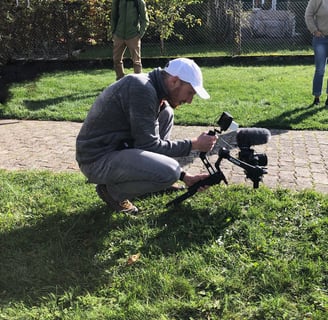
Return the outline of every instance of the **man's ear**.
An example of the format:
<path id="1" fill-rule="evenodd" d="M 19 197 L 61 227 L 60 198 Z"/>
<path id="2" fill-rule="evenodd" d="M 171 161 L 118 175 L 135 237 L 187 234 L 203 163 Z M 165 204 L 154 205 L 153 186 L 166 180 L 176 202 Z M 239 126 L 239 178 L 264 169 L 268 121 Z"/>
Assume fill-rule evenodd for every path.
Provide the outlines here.
<path id="1" fill-rule="evenodd" d="M 181 81 L 180 80 L 178 76 L 170 76 L 168 80 L 168 83 L 171 89 L 173 89 L 177 88 L 180 84 Z"/>

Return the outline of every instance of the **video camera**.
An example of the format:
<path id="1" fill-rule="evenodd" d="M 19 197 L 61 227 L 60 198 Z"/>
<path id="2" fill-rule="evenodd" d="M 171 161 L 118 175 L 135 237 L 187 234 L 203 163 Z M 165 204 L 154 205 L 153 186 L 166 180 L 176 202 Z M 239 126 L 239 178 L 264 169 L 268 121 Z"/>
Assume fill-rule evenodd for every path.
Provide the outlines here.
<path id="1" fill-rule="evenodd" d="M 205 152 L 201 152 L 199 156 L 203 163 L 209 173 L 209 177 L 196 183 L 188 188 L 187 192 L 166 204 L 167 206 L 176 205 L 195 194 L 200 187 L 205 186 L 210 186 L 218 184 L 222 181 L 226 184 L 228 183 L 220 167 L 222 160 L 226 159 L 232 163 L 242 168 L 247 178 L 253 182 L 253 188 L 258 188 L 264 174 L 268 174 L 266 168 L 268 161 L 267 155 L 264 153 L 257 153 L 250 146 L 259 145 L 267 143 L 271 136 L 269 129 L 257 128 L 245 128 L 243 129 L 239 129 L 236 135 L 237 146 L 238 146 L 240 150 L 238 154 L 238 158 L 232 157 L 229 150 L 224 147 L 219 148 L 218 158 L 215 164 L 215 169 L 209 161 Z M 223 112 L 217 121 L 218 128 L 209 131 L 208 134 L 213 135 L 220 134 L 228 129 L 233 130 L 238 130 L 238 124 L 233 121 L 233 117 L 227 112 Z"/>

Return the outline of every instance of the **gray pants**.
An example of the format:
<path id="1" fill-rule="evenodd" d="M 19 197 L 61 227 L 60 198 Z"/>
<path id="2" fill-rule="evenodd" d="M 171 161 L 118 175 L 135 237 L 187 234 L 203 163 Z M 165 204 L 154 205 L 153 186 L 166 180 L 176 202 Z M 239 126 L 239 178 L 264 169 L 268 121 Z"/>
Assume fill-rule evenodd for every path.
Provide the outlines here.
<path id="1" fill-rule="evenodd" d="M 146 193 L 159 191 L 168 187 L 178 180 L 181 172 L 180 164 L 174 159 L 164 155 L 138 149 L 125 149 L 107 154 L 95 162 L 87 165 L 83 165 L 79 168 L 86 176 L 91 183 L 102 184 L 106 184 L 108 191 L 114 200 L 119 201 L 126 199 L 132 199 Z M 168 139 L 170 135 L 173 125 L 173 111 L 170 107 L 166 107 L 159 115 L 159 134 L 162 139 Z"/>

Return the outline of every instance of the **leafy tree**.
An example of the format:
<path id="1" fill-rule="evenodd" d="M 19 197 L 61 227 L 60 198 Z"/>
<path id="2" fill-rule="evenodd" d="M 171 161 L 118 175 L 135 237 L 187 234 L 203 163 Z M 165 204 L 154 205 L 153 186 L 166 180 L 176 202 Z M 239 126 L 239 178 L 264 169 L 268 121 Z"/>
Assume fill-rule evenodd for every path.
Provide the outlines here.
<path id="1" fill-rule="evenodd" d="M 28 1 L 0 0 L 0 64 L 11 58 L 18 57 L 33 58 L 37 57 L 70 56 L 74 50 L 82 48 L 86 43 L 102 43 L 111 39 L 110 18 L 112 0 L 32 0 Z M 208 13 L 196 11 L 197 5 L 210 3 L 217 0 L 146 0 L 150 21 L 150 27 L 147 33 L 151 39 L 159 39 L 162 55 L 164 51 L 164 42 L 170 38 L 175 37 L 182 40 L 184 36 L 186 28 L 190 28 L 208 23 L 207 18 Z"/>
<path id="2" fill-rule="evenodd" d="M 112 1 L 106 0 L 88 0 L 82 2 L 83 15 L 80 17 L 83 19 L 82 24 L 88 32 L 86 41 L 90 43 L 105 42 L 110 38 L 110 19 L 111 5 Z"/>
<path id="3" fill-rule="evenodd" d="M 164 54 L 164 41 L 174 36 L 182 40 L 183 36 L 175 31 L 175 27 L 177 23 L 181 23 L 185 24 L 189 28 L 190 28 L 196 25 L 201 25 L 202 23 L 201 19 L 190 13 L 186 13 L 186 7 L 190 5 L 201 3 L 204 1 L 202 0 L 148 0 L 147 5 L 150 21 L 150 29 L 153 29 L 155 34 L 159 36 L 160 42 L 161 53 Z"/>

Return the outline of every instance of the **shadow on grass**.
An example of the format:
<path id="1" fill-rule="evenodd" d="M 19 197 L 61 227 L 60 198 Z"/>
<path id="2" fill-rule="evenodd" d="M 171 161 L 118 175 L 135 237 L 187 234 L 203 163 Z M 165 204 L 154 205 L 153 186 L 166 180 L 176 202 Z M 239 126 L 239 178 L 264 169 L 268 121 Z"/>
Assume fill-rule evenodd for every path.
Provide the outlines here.
<path id="1" fill-rule="evenodd" d="M 104 89 L 102 88 L 103 89 L 95 90 L 87 94 L 79 93 L 53 98 L 41 100 L 25 100 L 23 101 L 26 108 L 33 111 L 33 110 L 37 110 L 44 109 L 48 107 L 54 106 L 63 102 L 68 101 L 79 101 L 90 98 L 94 98 L 98 96 L 101 91 Z"/>
<path id="2" fill-rule="evenodd" d="M 11 97 L 10 91 L 9 88 L 10 88 L 9 84 L 8 84 L 1 80 L 1 75 L 0 77 L 0 104 L 3 104 L 7 102 Z"/>
<path id="3" fill-rule="evenodd" d="M 328 109 L 324 106 L 315 106 L 309 105 L 302 107 L 296 108 L 292 110 L 286 111 L 277 116 L 273 118 L 269 118 L 265 120 L 254 123 L 254 127 L 272 128 L 272 124 L 274 124 L 274 129 L 285 129 L 287 130 L 292 129 L 293 125 L 297 125 L 302 122 L 306 119 L 312 117 L 321 111 Z"/>
<path id="4" fill-rule="evenodd" d="M 157 226 L 162 228 L 162 231 L 154 237 L 149 239 L 141 251 L 145 254 L 154 256 L 159 255 L 175 253 L 195 246 L 201 246 L 214 239 L 218 239 L 224 232 L 226 228 L 239 218 L 241 212 L 239 207 L 226 209 L 219 206 L 211 212 L 205 209 L 196 209 L 186 203 L 170 209 L 165 213 L 159 216 L 156 222 Z"/>
<path id="5" fill-rule="evenodd" d="M 187 205 L 180 208 L 169 210 L 165 213 L 157 216 L 142 216 L 136 219 L 123 215 L 115 218 L 103 207 L 98 207 L 76 215 L 67 216 L 63 213 L 53 215 L 32 226 L 28 226 L 0 234 L 0 274 L 0 305 L 4 306 L 14 302 L 22 302 L 28 305 L 37 305 L 50 295 L 54 295 L 58 299 L 67 291 L 74 292 L 74 296 L 82 295 L 88 292 L 92 293 L 110 281 L 108 271 L 112 267 L 117 267 L 117 260 L 125 256 L 128 250 L 123 243 L 116 246 L 114 252 L 102 262 L 97 262 L 94 256 L 105 254 L 114 244 L 104 239 L 111 236 L 111 231 L 118 229 L 124 234 L 129 238 L 129 230 L 132 224 L 139 238 L 142 233 L 138 228 L 143 228 L 145 224 L 154 226 L 157 230 L 158 226 L 163 227 L 161 231 L 155 236 L 145 240 L 144 244 L 140 250 L 143 254 L 154 256 L 170 254 L 177 252 L 195 245 L 199 245 L 213 239 L 213 234 L 217 237 L 239 216 L 239 210 L 230 211 L 219 208 L 212 215 L 206 210 L 196 210 Z M 128 239 L 132 244 L 134 239 Z"/>
<path id="6" fill-rule="evenodd" d="M 0 300 L 2 305 L 15 301 L 22 301 L 28 304 L 35 304 L 38 299 L 51 293 L 56 294 L 61 294 L 70 288 L 79 288 L 80 292 L 91 291 L 99 284 L 93 280 L 100 278 L 103 270 L 94 264 L 94 256 L 101 246 L 103 236 L 108 232 L 109 217 L 98 208 L 78 215 L 68 216 L 64 214 L 57 214 L 46 218 L 36 225 L 23 227 L 7 233 L 0 233 L 0 258 L 1 264 L 0 269 L 1 273 L 0 284 Z"/>

